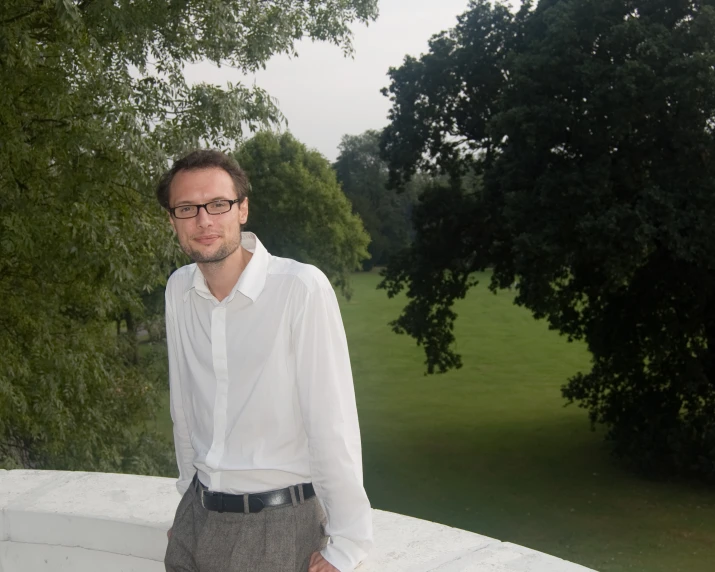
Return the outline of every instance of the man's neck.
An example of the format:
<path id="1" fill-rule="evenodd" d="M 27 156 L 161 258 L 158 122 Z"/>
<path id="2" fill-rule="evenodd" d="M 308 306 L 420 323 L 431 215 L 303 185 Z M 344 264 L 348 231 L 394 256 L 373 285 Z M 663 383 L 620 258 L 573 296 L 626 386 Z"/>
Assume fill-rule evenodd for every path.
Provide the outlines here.
<path id="1" fill-rule="evenodd" d="M 252 258 L 253 254 L 241 246 L 238 249 L 222 261 L 214 263 L 197 263 L 204 277 L 207 285 L 210 291 L 217 300 L 221 301 L 229 295 L 238 281 L 242 273 Z"/>

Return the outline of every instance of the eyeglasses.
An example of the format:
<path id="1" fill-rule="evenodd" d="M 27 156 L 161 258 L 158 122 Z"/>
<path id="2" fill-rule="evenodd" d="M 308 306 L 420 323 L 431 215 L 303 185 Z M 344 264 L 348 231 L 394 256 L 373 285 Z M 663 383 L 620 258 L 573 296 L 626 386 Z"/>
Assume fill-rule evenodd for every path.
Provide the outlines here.
<path id="1" fill-rule="evenodd" d="M 225 199 L 221 199 L 198 205 L 182 205 L 168 209 L 171 215 L 178 219 L 188 219 L 198 216 L 200 208 L 204 208 L 208 214 L 213 215 L 223 214 L 231 210 L 234 203 L 239 203 L 244 199 L 237 199 L 231 200 Z"/>

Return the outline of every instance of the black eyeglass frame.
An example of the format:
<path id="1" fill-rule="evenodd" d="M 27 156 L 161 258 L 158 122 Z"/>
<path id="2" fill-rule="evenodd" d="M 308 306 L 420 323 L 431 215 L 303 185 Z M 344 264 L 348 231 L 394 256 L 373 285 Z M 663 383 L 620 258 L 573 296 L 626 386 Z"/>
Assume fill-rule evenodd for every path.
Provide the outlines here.
<path id="1" fill-rule="evenodd" d="M 231 200 L 229 199 L 218 199 L 202 204 L 186 204 L 168 208 L 168 210 L 172 217 L 179 220 L 186 220 L 197 217 L 202 207 L 204 208 L 209 215 L 216 216 L 229 212 L 232 208 L 233 204 L 242 202 L 246 197 Z M 207 207 L 208 205 L 217 202 L 225 202 L 229 203 L 229 207 L 227 210 L 220 213 L 213 213 L 209 212 Z M 187 217 L 177 217 L 175 211 L 178 209 L 185 207 L 197 207 L 195 215 Z"/>

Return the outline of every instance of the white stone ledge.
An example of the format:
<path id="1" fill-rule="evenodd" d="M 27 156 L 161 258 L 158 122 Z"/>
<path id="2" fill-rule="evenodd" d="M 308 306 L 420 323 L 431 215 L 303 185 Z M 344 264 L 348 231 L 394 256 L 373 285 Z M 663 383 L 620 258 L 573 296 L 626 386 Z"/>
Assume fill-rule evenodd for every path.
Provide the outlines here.
<path id="1" fill-rule="evenodd" d="M 166 531 L 171 525 L 179 498 L 173 479 L 130 475 L 74 472 L 13 470 L 0 472 L 0 572 L 85 572 L 162 572 L 167 541 Z M 588 572 L 587 568 L 532 550 L 477 534 L 397 514 L 373 510 L 376 548 L 369 560 L 360 567 L 360 572 Z"/>

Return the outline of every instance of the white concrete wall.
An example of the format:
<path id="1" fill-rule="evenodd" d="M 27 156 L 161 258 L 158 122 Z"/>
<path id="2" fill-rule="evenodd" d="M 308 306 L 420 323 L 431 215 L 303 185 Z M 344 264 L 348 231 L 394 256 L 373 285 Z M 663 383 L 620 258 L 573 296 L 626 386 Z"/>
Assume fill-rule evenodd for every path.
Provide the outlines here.
<path id="1" fill-rule="evenodd" d="M 161 572 L 167 542 L 166 530 L 170 527 L 179 498 L 172 479 L 116 474 L 17 470 L 0 472 L 0 572 L 70 571 L 75 572 Z M 586 568 L 522 547 L 465 531 L 391 513 L 374 510 L 376 548 L 369 560 L 360 567 L 359 572 L 587 572 Z"/>

